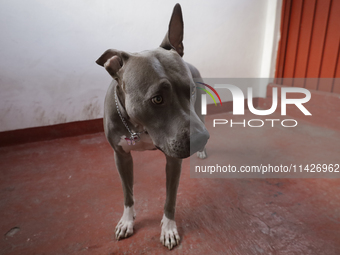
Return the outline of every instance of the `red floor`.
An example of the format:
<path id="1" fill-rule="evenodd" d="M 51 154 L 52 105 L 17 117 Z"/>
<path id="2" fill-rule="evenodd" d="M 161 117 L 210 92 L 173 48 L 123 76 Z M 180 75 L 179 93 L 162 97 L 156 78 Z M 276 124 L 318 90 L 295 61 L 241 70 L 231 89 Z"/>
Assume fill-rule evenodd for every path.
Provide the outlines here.
<path id="1" fill-rule="evenodd" d="M 135 206 L 137 213 L 133 237 L 117 242 L 114 237 L 114 228 L 123 211 L 123 195 L 119 177 L 114 165 L 113 152 L 102 133 L 92 134 L 88 135 L 0 148 L 0 166 L 1 172 L 0 195 L 0 229 L 3 236 L 0 241 L 0 254 L 247 254 L 324 254 L 331 255 L 340 254 L 340 179 L 196 179 L 190 178 L 188 158 L 184 161 L 177 203 L 176 219 L 182 241 L 178 247 L 169 252 L 159 241 L 160 224 L 165 196 L 165 158 L 160 151 L 139 152 L 133 153 L 135 165 Z M 231 114 L 221 114 L 207 117 L 207 125 L 212 137 L 207 146 L 210 160 L 214 158 L 217 153 L 213 145 L 224 142 L 217 140 L 216 132 L 230 135 L 226 144 L 230 150 L 224 161 L 243 162 L 251 157 L 263 156 L 270 157 L 270 162 L 281 164 L 283 159 L 289 162 L 290 157 L 298 155 L 309 158 L 324 158 L 335 163 L 340 163 L 340 132 L 320 128 L 307 124 L 301 124 L 302 129 L 298 132 L 279 127 L 261 130 L 262 135 L 240 128 L 231 130 L 221 126 L 215 129 L 211 127 L 212 118 L 232 118 Z M 306 141 L 305 150 L 301 144 L 301 140 Z M 251 150 L 258 145 L 259 150 Z M 250 138 L 252 145 L 247 144 Z"/>

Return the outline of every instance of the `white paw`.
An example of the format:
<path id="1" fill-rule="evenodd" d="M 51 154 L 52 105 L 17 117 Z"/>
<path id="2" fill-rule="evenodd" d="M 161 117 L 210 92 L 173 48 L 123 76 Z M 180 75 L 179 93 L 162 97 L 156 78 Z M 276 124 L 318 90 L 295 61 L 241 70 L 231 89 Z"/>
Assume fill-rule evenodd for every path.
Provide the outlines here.
<path id="1" fill-rule="evenodd" d="M 160 242 L 166 247 L 170 250 L 174 247 L 179 244 L 180 240 L 177 230 L 176 222 L 173 220 L 168 219 L 164 214 L 161 223 L 161 227 L 162 225 L 161 231 Z"/>
<path id="2" fill-rule="evenodd" d="M 133 233 L 133 222 L 136 215 L 135 212 L 134 207 L 128 207 L 124 206 L 124 211 L 123 215 L 117 225 L 115 229 L 116 230 L 115 235 L 117 240 L 131 236 Z"/>
<path id="3" fill-rule="evenodd" d="M 197 153 L 197 157 L 203 159 L 207 158 L 206 148 L 205 147 L 202 151 L 198 151 Z"/>

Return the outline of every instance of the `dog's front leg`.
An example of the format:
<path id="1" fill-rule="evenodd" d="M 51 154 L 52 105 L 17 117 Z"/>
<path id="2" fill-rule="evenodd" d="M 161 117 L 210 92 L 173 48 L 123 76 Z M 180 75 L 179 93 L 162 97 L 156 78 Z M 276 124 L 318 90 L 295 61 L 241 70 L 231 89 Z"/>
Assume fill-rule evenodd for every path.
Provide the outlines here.
<path id="1" fill-rule="evenodd" d="M 176 223 L 174 219 L 175 217 L 175 213 L 176 199 L 179 182 L 180 178 L 181 170 L 181 166 L 182 160 L 180 159 L 173 158 L 166 156 L 166 200 L 164 208 L 164 214 L 161 223 L 162 228 L 161 229 L 161 233 L 160 240 L 162 244 L 170 249 L 179 244 L 180 238 L 178 234 Z"/>
<path id="2" fill-rule="evenodd" d="M 197 95 L 196 96 L 195 107 L 195 111 L 198 116 L 202 122 L 203 123 L 205 123 L 205 116 L 201 114 L 201 108 L 202 100 L 201 98 L 203 93 L 204 93 L 201 89 L 197 89 L 196 91 Z M 205 146 L 202 150 L 197 152 L 197 157 L 203 159 L 207 158 L 207 154 Z M 197 77 L 195 81 L 203 82 L 202 78 L 201 79 L 200 75 L 198 79 Z M 197 86 L 201 88 L 203 88 L 205 87 L 198 83 Z"/>
<path id="3" fill-rule="evenodd" d="M 133 193 L 133 162 L 132 158 L 131 153 L 128 153 L 115 151 L 115 160 L 116 166 L 120 175 L 121 180 L 123 189 L 124 197 L 124 211 L 123 215 L 118 223 L 116 227 L 116 231 L 115 235 L 117 240 L 131 236 L 133 233 L 133 226 L 135 215 Z"/>

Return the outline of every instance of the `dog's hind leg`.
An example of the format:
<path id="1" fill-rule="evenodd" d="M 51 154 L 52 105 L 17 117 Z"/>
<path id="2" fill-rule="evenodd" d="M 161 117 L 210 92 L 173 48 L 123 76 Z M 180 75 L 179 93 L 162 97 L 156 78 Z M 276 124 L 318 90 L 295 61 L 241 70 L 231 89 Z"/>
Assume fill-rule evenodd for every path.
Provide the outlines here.
<path id="1" fill-rule="evenodd" d="M 164 214 L 161 223 L 162 228 L 161 229 L 161 233 L 160 240 L 163 245 L 170 249 L 179 244 L 180 238 L 178 234 L 175 219 L 175 215 L 176 199 L 179 182 L 180 178 L 181 170 L 181 166 L 182 160 L 173 158 L 166 156 L 166 200 L 164 208 Z"/>
<path id="2" fill-rule="evenodd" d="M 117 225 L 115 231 L 116 229 L 115 235 L 117 240 L 131 236 L 133 233 L 133 226 L 135 215 L 133 193 L 133 162 L 132 158 L 131 153 L 128 153 L 115 151 L 115 160 L 116 166 L 120 175 L 121 180 L 123 189 L 124 197 L 124 211 L 123 215 Z"/>

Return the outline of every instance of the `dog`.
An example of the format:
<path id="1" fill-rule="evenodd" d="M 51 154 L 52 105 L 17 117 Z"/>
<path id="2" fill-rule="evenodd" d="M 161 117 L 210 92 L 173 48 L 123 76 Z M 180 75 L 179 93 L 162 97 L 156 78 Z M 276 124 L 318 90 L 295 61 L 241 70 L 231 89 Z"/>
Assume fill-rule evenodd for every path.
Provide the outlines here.
<path id="1" fill-rule="evenodd" d="M 133 161 L 130 151 L 135 150 L 150 150 L 157 149 L 162 151 L 166 158 L 166 198 L 163 217 L 161 221 L 161 231 L 160 242 L 170 250 L 178 244 L 180 240 L 175 221 L 175 210 L 177 191 L 180 178 L 182 159 L 190 156 L 196 152 L 199 158 L 207 157 L 205 146 L 209 138 L 209 134 L 204 125 L 204 117 L 199 114 L 202 89 L 196 90 L 196 86 L 201 86 L 194 81 L 202 81 L 200 74 L 194 66 L 183 61 L 182 57 L 184 53 L 183 40 L 183 22 L 181 6 L 177 3 L 174 8 L 166 35 L 160 46 L 156 49 L 137 53 L 129 53 L 112 49 L 105 51 L 98 59 L 96 63 L 104 67 L 113 79 L 109 87 L 105 98 L 103 119 L 106 138 L 114 150 L 115 163 L 121 178 L 124 196 L 124 212 L 116 227 L 115 237 L 119 240 L 132 235 L 135 216 L 133 192 Z"/>

